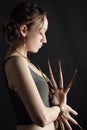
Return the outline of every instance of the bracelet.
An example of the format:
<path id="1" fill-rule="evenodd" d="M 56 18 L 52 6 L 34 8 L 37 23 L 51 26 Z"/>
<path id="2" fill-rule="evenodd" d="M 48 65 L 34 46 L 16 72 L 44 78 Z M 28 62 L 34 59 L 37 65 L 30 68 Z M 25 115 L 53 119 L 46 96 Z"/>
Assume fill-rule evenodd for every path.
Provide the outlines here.
<path id="1" fill-rule="evenodd" d="M 64 111 L 64 107 L 63 106 L 59 104 L 60 105 L 56 105 L 60 108 L 60 113 L 59 114 L 60 116 L 63 115 Z"/>

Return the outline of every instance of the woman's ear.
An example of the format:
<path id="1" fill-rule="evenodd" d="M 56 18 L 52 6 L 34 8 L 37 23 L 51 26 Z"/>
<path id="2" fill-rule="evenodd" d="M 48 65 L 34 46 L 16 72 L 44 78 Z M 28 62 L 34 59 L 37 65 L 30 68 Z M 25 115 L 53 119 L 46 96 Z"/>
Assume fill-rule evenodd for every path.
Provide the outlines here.
<path id="1" fill-rule="evenodd" d="M 28 30 L 26 25 L 21 25 L 20 28 L 20 32 L 23 37 L 26 37 L 28 31 L 26 30 Z"/>

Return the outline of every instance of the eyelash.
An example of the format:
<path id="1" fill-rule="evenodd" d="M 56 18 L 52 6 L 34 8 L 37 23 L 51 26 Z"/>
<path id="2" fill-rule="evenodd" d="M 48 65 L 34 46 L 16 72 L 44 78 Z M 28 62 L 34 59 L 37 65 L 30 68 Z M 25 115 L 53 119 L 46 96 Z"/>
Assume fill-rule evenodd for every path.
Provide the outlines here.
<path id="1" fill-rule="evenodd" d="M 39 32 L 41 36 L 44 36 L 45 34 L 46 33 Z"/>
<path id="2" fill-rule="evenodd" d="M 43 33 L 41 31 L 40 34 L 41 35 L 43 36 Z"/>

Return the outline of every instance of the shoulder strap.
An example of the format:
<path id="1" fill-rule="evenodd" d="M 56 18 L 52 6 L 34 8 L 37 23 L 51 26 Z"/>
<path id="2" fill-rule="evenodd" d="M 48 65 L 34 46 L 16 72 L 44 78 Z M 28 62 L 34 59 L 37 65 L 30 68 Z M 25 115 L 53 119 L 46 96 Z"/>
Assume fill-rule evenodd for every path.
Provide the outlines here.
<path id="1" fill-rule="evenodd" d="M 6 58 L 5 57 L 4 63 L 5 63 L 12 58 L 16 56 L 10 56 Z"/>

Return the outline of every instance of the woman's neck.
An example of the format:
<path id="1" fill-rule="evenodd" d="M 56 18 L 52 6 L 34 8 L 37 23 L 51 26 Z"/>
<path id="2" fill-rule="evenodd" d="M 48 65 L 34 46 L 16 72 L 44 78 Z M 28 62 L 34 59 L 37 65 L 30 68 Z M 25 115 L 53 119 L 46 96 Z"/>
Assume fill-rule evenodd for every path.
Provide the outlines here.
<path id="1" fill-rule="evenodd" d="M 23 56 L 27 58 L 27 51 L 24 50 L 19 48 L 16 48 L 14 51 L 18 53 L 18 54 Z"/>
<path id="2" fill-rule="evenodd" d="M 25 57 L 27 57 L 27 50 L 23 47 L 25 46 L 18 46 L 12 47 L 14 46 L 9 46 L 8 54 L 11 55 L 16 53 L 21 55 Z"/>

